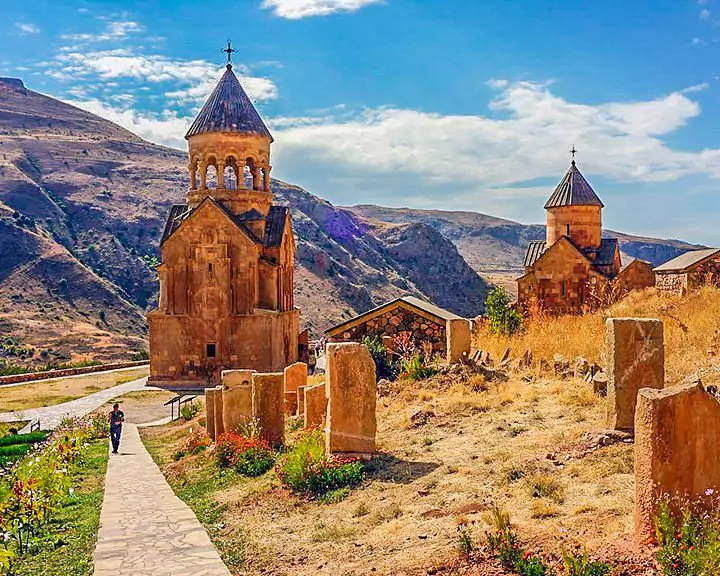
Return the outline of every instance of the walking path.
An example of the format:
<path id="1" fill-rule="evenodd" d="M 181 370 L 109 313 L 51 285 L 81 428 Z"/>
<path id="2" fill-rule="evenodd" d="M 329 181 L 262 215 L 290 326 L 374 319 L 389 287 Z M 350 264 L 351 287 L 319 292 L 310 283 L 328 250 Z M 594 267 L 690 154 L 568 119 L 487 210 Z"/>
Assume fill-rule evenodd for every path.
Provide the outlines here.
<path id="1" fill-rule="evenodd" d="M 126 424 L 123 430 L 119 454 L 110 456 L 105 485 L 105 492 L 96 547 L 94 576 L 231 576 L 202 526 L 188 506 L 175 495 L 142 443 L 136 425 Z"/>
<path id="2" fill-rule="evenodd" d="M 29 432 L 31 424 L 40 421 L 41 430 L 51 430 L 58 426 L 64 417 L 82 417 L 96 409 L 112 399 L 137 390 L 156 389 L 144 387 L 148 377 L 145 377 L 97 392 L 75 400 L 54 406 L 35 408 L 12 412 L 0 413 L 0 422 L 15 422 L 29 420 L 28 424 L 19 432 L 23 433 Z"/>

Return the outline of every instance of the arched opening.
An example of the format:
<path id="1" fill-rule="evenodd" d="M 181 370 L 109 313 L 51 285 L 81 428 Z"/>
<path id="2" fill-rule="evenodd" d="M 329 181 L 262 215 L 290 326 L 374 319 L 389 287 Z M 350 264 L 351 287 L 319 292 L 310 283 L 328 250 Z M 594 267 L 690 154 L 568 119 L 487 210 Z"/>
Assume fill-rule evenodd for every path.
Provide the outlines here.
<path id="1" fill-rule="evenodd" d="M 225 188 L 227 189 L 234 190 L 238 189 L 238 168 L 236 159 L 231 156 L 227 156 L 225 163 L 224 176 Z"/>
<path id="2" fill-rule="evenodd" d="M 247 188 L 254 190 L 258 189 L 256 185 L 257 179 L 257 174 L 258 170 L 254 158 L 246 158 L 245 169 L 245 183 Z"/>
<path id="3" fill-rule="evenodd" d="M 218 181 L 217 168 L 217 162 L 215 158 L 211 157 L 208 161 L 206 171 L 206 189 L 216 189 Z"/>

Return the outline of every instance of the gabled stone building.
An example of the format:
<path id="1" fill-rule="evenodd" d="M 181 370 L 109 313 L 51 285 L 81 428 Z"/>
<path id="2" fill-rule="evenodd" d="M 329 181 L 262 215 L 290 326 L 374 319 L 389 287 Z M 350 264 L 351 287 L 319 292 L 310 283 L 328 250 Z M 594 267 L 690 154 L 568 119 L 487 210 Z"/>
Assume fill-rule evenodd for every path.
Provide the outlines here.
<path id="1" fill-rule="evenodd" d="M 201 389 L 212 383 L 220 383 L 221 370 L 243 368 L 266 372 L 280 371 L 297 359 L 300 311 L 294 308 L 293 287 L 295 243 L 289 209 L 272 204 L 270 150 L 273 139 L 228 63 L 226 70 L 186 135 L 189 145 L 189 187 L 186 204 L 172 206 L 161 241 L 162 262 L 158 267 L 160 296 L 158 308 L 148 314 L 150 349 L 150 384 L 170 389 L 184 390 Z"/>
<path id="2" fill-rule="evenodd" d="M 704 285 L 720 285 L 720 249 L 714 248 L 691 250 L 659 266 L 654 269 L 656 285 L 662 291 L 685 293 Z"/>
<path id="3" fill-rule="evenodd" d="M 602 237 L 602 209 L 604 205 L 579 170 L 574 159 L 569 169 L 546 203 L 545 208 L 547 212 L 546 240 L 530 242 L 524 261 L 525 274 L 518 280 L 518 304 L 523 310 L 536 309 L 556 314 L 580 312 L 591 296 L 595 286 L 599 288 L 616 277 L 622 267 L 618 239 Z"/>

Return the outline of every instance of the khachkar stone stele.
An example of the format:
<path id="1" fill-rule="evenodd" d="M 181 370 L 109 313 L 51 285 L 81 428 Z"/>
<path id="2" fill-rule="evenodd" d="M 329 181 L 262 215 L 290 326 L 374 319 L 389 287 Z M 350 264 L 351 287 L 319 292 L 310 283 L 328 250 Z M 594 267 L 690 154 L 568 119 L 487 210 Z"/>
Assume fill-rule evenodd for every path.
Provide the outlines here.
<path id="1" fill-rule="evenodd" d="M 220 383 L 222 370 L 248 369 L 260 372 L 279 372 L 297 360 L 300 311 L 294 307 L 293 286 L 295 244 L 290 214 L 287 207 L 272 205 L 270 151 L 273 138 L 236 77 L 229 60 L 225 72 L 185 136 L 189 146 L 189 186 L 186 203 L 172 206 L 161 241 L 162 262 L 158 267 L 160 295 L 158 308 L 148 314 L 150 349 L 150 384 L 168 389 L 197 391 Z"/>

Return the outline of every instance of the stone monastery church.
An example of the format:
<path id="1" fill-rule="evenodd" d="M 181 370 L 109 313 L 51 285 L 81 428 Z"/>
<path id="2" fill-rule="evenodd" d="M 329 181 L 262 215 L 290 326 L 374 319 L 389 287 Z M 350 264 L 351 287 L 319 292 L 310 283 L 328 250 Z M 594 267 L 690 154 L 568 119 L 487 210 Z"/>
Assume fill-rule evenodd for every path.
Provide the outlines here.
<path id="1" fill-rule="evenodd" d="M 546 213 L 546 239 L 542 241 L 532 241 L 528 247 L 524 262 L 525 274 L 518 279 L 518 306 L 524 310 L 540 310 L 554 314 L 577 313 L 592 300 L 594 295 L 605 291 L 612 283 L 625 291 L 654 285 L 654 278 L 650 264 L 636 259 L 625 268 L 621 270 L 621 257 L 617 238 L 602 238 L 602 210 L 604 205 L 578 168 L 574 158 L 568 170 L 544 206 Z"/>
<path id="2" fill-rule="evenodd" d="M 294 308 L 293 289 L 295 244 L 289 208 L 272 205 L 270 151 L 273 138 L 228 63 L 227 69 L 185 136 L 189 145 L 189 187 L 186 204 L 172 206 L 161 241 L 162 264 L 158 267 L 160 295 L 158 308 L 148 314 L 150 354 L 150 384 L 174 390 L 198 390 L 220 381 L 222 369 L 249 368 L 263 372 L 277 372 L 297 360 L 300 311 Z"/>

